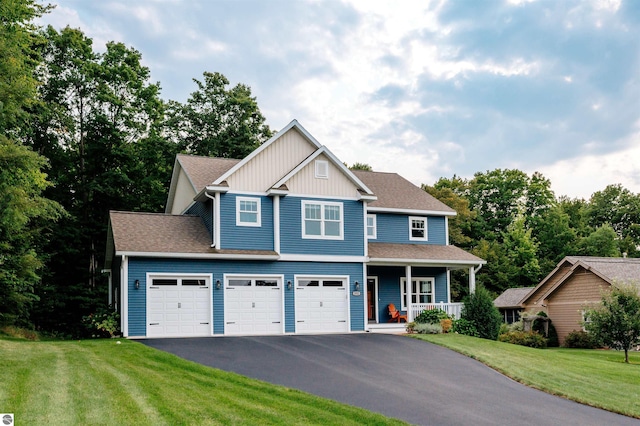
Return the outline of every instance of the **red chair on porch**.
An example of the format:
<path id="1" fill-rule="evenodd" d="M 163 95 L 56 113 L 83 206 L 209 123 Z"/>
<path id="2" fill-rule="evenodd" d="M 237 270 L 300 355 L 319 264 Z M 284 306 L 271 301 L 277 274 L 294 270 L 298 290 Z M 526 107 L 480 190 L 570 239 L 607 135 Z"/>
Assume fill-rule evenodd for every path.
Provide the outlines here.
<path id="1" fill-rule="evenodd" d="M 397 310 L 394 304 L 389 304 L 388 307 L 389 314 L 390 318 L 388 322 L 396 322 L 400 323 L 402 319 L 403 320 L 408 323 L 407 316 L 408 315 L 404 315 L 399 311 Z"/>

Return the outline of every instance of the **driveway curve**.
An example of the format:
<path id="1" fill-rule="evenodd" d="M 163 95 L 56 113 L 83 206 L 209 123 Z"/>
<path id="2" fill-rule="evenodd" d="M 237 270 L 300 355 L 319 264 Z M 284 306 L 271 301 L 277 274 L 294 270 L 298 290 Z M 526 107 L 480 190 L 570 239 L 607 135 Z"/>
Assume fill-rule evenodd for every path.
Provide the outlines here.
<path id="1" fill-rule="evenodd" d="M 222 337 L 142 340 L 144 344 L 201 364 L 307 392 L 421 425 L 569 425 L 640 425 L 640 421 L 577 403 L 524 386 L 474 360 L 442 347 L 422 341 L 399 336 L 367 333 L 367 334 L 247 337 Z"/>

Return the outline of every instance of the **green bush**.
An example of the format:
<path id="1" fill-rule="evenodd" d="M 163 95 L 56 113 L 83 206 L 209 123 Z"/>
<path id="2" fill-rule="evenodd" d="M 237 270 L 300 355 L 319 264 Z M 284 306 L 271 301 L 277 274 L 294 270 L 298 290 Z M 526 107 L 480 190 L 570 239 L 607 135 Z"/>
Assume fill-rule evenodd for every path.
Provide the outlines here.
<path id="1" fill-rule="evenodd" d="M 591 349 L 596 348 L 600 346 L 592 334 L 584 331 L 578 331 L 574 330 L 568 334 L 564 341 L 563 346 L 567 348 L 574 348 Z"/>
<path id="2" fill-rule="evenodd" d="M 421 334 L 438 334 L 442 333 L 442 328 L 440 324 L 421 323 L 417 323 L 414 328 L 414 332 Z"/>
<path id="3" fill-rule="evenodd" d="M 451 319 L 451 317 L 444 311 L 440 309 L 436 308 L 433 309 L 422 311 L 419 315 L 415 317 L 415 322 L 421 324 L 440 324 L 440 321 L 444 319 Z"/>
<path id="4" fill-rule="evenodd" d="M 118 313 L 110 307 L 106 308 L 100 308 L 96 310 L 96 312 L 87 316 L 83 317 L 83 322 L 88 331 L 91 333 L 92 337 L 113 337 L 119 334 L 119 319 L 120 317 Z"/>
<path id="5" fill-rule="evenodd" d="M 478 332 L 474 324 L 470 321 L 466 319 L 461 318 L 453 321 L 453 325 L 452 329 L 454 333 L 456 333 L 476 337 L 480 337 Z"/>
<path id="6" fill-rule="evenodd" d="M 551 320 L 548 320 L 548 327 L 547 346 L 550 347 L 559 347 L 559 341 L 556 329 Z M 544 336 L 544 321 L 537 319 L 533 321 L 532 329 L 537 332 Z M 547 317 L 547 314 L 542 311 L 537 314 L 539 316 Z"/>
<path id="7" fill-rule="evenodd" d="M 498 341 L 514 344 L 536 348 L 547 348 L 547 340 L 539 333 L 535 331 L 526 332 L 522 331 L 512 331 L 499 335 Z"/>
<path id="8" fill-rule="evenodd" d="M 488 290 L 481 286 L 478 286 L 475 292 L 465 298 L 461 318 L 465 319 L 473 323 L 478 333 L 478 337 L 493 340 L 497 339 L 500 327 L 502 323 L 502 317 L 498 310 L 493 303 L 493 298 Z"/>

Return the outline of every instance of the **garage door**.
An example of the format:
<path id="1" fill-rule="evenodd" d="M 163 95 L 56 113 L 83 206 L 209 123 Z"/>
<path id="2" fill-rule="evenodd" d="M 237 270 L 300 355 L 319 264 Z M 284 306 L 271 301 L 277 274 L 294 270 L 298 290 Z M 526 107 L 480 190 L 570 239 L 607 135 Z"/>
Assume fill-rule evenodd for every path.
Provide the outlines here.
<path id="1" fill-rule="evenodd" d="M 263 335 L 280 334 L 284 333 L 283 320 L 283 300 L 282 279 L 278 277 L 227 277 L 225 279 L 225 335 Z"/>
<path id="2" fill-rule="evenodd" d="M 295 307 L 296 317 L 296 333 L 345 332 L 349 332 L 348 313 L 347 278 L 298 278 L 296 282 Z"/>
<path id="3" fill-rule="evenodd" d="M 168 277 L 152 277 L 148 278 L 147 303 L 147 337 L 177 337 L 208 336 L 212 335 L 211 291 L 209 277 Z"/>

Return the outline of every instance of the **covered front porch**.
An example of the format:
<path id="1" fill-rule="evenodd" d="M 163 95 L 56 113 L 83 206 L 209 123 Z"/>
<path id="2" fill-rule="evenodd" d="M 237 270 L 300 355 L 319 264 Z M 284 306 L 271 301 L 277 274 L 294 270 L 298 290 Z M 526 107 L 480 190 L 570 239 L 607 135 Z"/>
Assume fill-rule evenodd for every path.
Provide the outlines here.
<path id="1" fill-rule="evenodd" d="M 388 311 L 393 307 L 401 313 L 403 322 L 405 317 L 409 323 L 423 311 L 438 308 L 457 319 L 461 317 L 462 303 L 451 302 L 450 279 L 450 271 L 458 269 L 467 270 L 469 290 L 472 294 L 475 290 L 475 275 L 485 262 L 481 259 L 454 246 L 403 244 L 369 243 L 369 260 L 367 267 L 366 305 L 367 321 L 365 328 L 369 331 L 380 332 L 396 332 L 404 329 L 405 323 L 392 318 Z"/>

